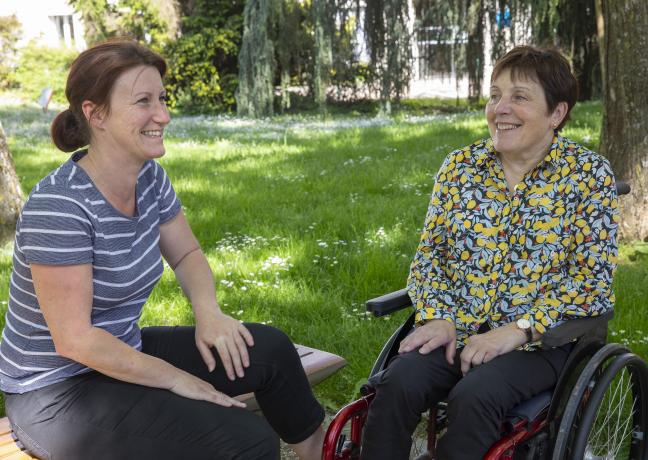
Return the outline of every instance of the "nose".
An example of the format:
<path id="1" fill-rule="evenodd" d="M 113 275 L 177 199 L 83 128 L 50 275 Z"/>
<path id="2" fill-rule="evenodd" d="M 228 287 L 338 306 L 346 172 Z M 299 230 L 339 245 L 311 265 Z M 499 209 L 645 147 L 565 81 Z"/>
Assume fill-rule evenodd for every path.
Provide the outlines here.
<path id="1" fill-rule="evenodd" d="M 156 110 L 154 114 L 154 121 L 163 126 L 167 125 L 170 121 L 170 115 L 167 106 L 163 103 L 160 100 L 157 105 Z"/>
<path id="2" fill-rule="evenodd" d="M 509 100 L 503 97 L 501 98 L 500 98 L 495 107 L 495 113 L 498 114 L 506 114 L 510 112 L 510 104 Z"/>

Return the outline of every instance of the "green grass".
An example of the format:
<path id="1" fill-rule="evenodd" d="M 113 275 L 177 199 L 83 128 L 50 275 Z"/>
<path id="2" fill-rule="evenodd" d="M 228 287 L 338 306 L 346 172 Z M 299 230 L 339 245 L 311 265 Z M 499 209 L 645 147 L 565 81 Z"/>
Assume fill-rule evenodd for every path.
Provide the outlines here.
<path id="1" fill-rule="evenodd" d="M 283 329 L 297 342 L 335 352 L 348 360 L 347 367 L 316 389 L 321 400 L 333 409 L 351 399 L 369 371 L 374 358 L 391 331 L 407 316 L 404 311 L 386 319 L 368 318 L 364 313 L 364 300 L 403 287 L 423 222 L 435 173 L 447 153 L 488 134 L 482 113 L 437 115 L 413 121 L 402 115 L 379 126 L 365 126 L 367 119 L 330 116 L 325 120 L 290 115 L 254 123 L 225 117 L 176 117 L 166 138 L 167 154 L 161 161 L 172 179 L 189 220 L 214 270 L 221 307 L 227 312 L 246 321 L 262 321 Z M 0 113 L 24 192 L 28 192 L 36 181 L 68 157 L 57 152 L 47 138 L 47 127 L 53 116 L 30 108 L 0 107 Z M 631 261 L 626 257 L 633 249 L 626 246 L 615 284 L 618 300 L 616 317 L 611 326 L 615 341 L 624 341 L 643 357 L 648 357 L 648 316 L 645 312 L 648 301 L 648 260 Z M 141 325 L 192 323 L 191 310 L 170 272 L 165 274 L 146 306 Z M 600 104 L 590 103 L 578 107 L 565 134 L 595 149 L 599 140 Z M 12 248 L 7 245 L 0 254 L 0 299 L 6 299 Z"/>

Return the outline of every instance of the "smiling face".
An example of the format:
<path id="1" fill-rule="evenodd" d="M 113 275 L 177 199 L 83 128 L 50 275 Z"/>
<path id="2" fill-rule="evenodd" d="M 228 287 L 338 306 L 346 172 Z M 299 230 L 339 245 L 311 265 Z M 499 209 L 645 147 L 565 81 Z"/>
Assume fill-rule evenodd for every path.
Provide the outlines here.
<path id="1" fill-rule="evenodd" d="M 128 70 L 121 74 L 115 82 L 111 92 L 109 105 L 110 109 L 108 115 L 104 116 L 99 115 L 100 120 L 95 124 L 99 131 L 97 138 L 107 147 L 118 153 L 135 156 L 140 162 L 163 156 L 165 152 L 163 141 L 164 128 L 171 121 L 165 102 L 166 92 L 163 86 L 160 74 L 156 68 L 151 66 L 139 66 Z"/>
<path id="2" fill-rule="evenodd" d="M 486 116 L 490 133 L 495 149 L 502 154 L 525 158 L 543 158 L 550 146 L 554 135 L 554 130 L 560 123 L 565 115 L 567 107 L 566 102 L 560 102 L 553 111 L 549 112 L 543 88 L 538 82 L 519 74 L 515 80 L 511 79 L 511 70 L 505 67 L 491 83 L 489 100 L 486 106 Z"/>

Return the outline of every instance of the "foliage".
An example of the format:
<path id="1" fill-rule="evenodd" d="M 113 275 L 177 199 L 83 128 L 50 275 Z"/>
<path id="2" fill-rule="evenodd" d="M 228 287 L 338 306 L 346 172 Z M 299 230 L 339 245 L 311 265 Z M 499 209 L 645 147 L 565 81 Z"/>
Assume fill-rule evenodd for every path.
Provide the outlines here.
<path id="1" fill-rule="evenodd" d="M 168 37 L 169 26 L 161 16 L 158 9 L 152 0 L 118 0 L 111 2 L 100 0 L 70 0 L 70 4 L 81 14 L 85 27 L 85 41 L 90 45 L 100 42 L 112 37 L 121 36 L 128 36 L 148 44 L 158 49 L 164 44 Z"/>
<path id="2" fill-rule="evenodd" d="M 199 113 L 231 110 L 235 103 L 234 93 L 236 89 L 237 82 L 235 74 L 230 70 L 233 66 L 231 62 L 238 50 L 236 33 L 228 29 L 207 28 L 201 33 L 183 35 L 175 41 L 170 43 L 165 47 L 164 52 L 168 59 L 169 70 L 165 81 L 168 92 L 169 106 L 188 113 Z M 222 74 L 220 69 L 225 69 Z"/>
<path id="3" fill-rule="evenodd" d="M 9 16 L 0 16 L 0 90 L 6 89 L 15 84 L 12 73 L 14 68 L 16 57 L 16 45 L 21 35 L 21 27 L 20 23 L 15 15 Z"/>
<path id="4" fill-rule="evenodd" d="M 169 73 L 166 80 L 170 106 L 188 113 L 210 113 L 233 110 L 235 103 L 235 93 L 238 82 L 238 55 L 242 36 L 244 0 L 196 0 L 191 2 L 180 2 L 180 35 L 174 41 L 169 41 L 162 51 L 169 64 Z"/>
<path id="5" fill-rule="evenodd" d="M 409 12 L 409 0 L 379 0 L 366 3 L 364 28 L 372 69 L 380 80 L 380 95 L 384 112 L 391 113 L 390 105 L 392 98 L 398 101 L 408 90 L 412 64 L 412 45 L 411 34 L 408 28 L 410 10 Z"/>
<path id="6" fill-rule="evenodd" d="M 31 41 L 27 46 L 21 49 L 18 65 L 15 74 L 15 79 L 23 96 L 27 99 L 35 101 L 39 96 L 42 90 L 47 87 L 53 90 L 52 100 L 61 103 L 66 103 L 65 88 L 68 69 L 79 52 L 70 49 L 41 46 Z"/>
<path id="7" fill-rule="evenodd" d="M 244 11 L 244 28 L 242 44 L 239 54 L 239 83 L 236 95 L 237 105 L 237 112 L 239 116 L 261 117 L 272 115 L 274 111 L 274 92 L 275 72 L 277 67 L 275 53 L 275 45 L 281 9 L 280 0 L 247 0 Z"/>

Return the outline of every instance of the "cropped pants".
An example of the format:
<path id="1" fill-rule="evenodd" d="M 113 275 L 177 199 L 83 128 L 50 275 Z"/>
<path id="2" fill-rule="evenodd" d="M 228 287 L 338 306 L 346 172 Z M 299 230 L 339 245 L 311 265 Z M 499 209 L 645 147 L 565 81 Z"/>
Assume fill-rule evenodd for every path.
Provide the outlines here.
<path id="1" fill-rule="evenodd" d="M 6 409 L 16 435 L 32 454 L 44 460 L 104 459 L 108 460 L 145 459 L 279 459 L 279 436 L 288 443 L 298 443 L 310 436 L 323 423 L 324 411 L 314 397 L 293 344 L 284 333 L 271 327 L 257 324 L 246 324 L 254 338 L 255 345 L 249 348 L 250 364 L 243 377 L 230 382 L 216 353 L 217 367 L 210 374 L 196 347 L 193 327 L 151 327 L 142 329 L 143 352 L 160 358 L 212 384 L 217 389 L 231 396 L 254 392 L 265 419 L 245 409 L 219 406 L 213 403 L 184 398 L 166 390 L 126 383 L 93 371 L 28 393 L 6 395 Z"/>
<path id="2" fill-rule="evenodd" d="M 499 439 L 500 427 L 507 411 L 519 403 L 554 386 L 572 348 L 570 344 L 563 347 L 548 350 L 520 351 L 516 350 L 500 356 L 484 364 L 474 367 L 463 377 L 460 367 L 460 349 L 455 356 L 454 364 L 450 365 L 446 360 L 443 347 L 436 349 L 429 354 L 421 355 L 417 349 L 394 357 L 376 383 L 376 396 L 371 405 L 364 431 L 361 458 L 365 460 L 405 460 L 409 458 L 413 433 L 424 411 L 447 398 L 448 404 L 448 424 L 446 433 L 439 439 L 437 447 L 437 460 L 481 460 L 492 444 Z"/>

